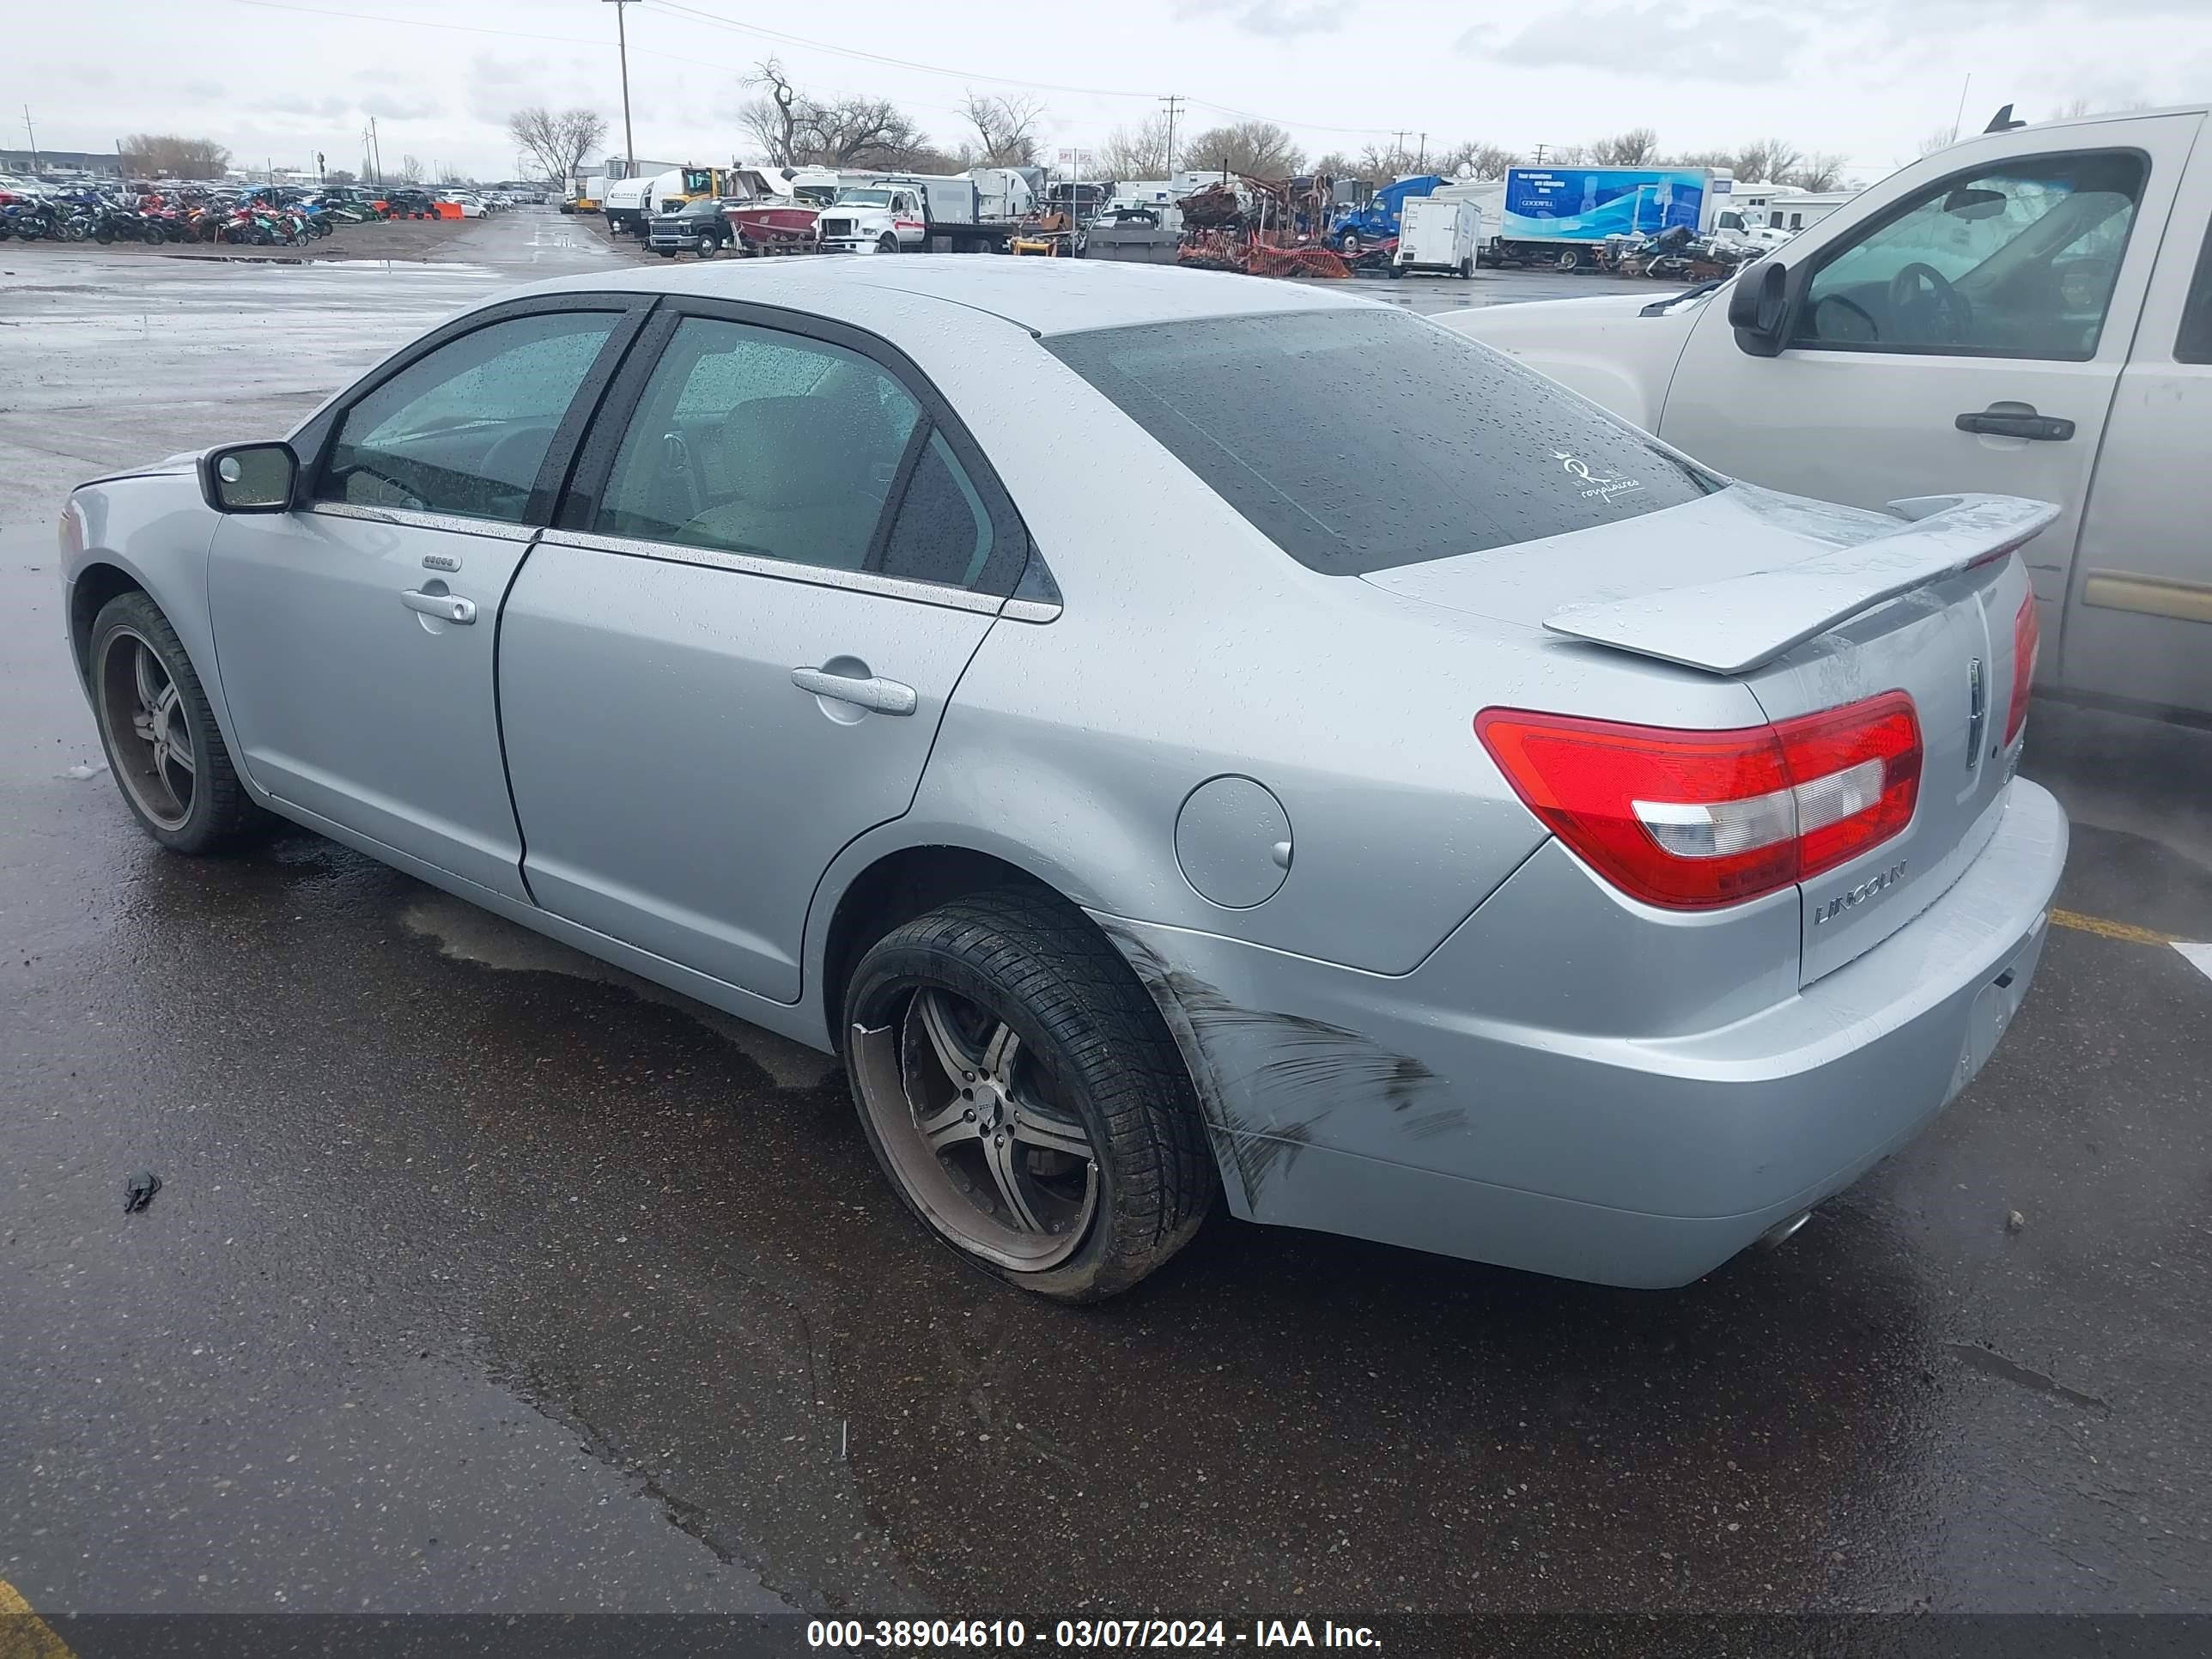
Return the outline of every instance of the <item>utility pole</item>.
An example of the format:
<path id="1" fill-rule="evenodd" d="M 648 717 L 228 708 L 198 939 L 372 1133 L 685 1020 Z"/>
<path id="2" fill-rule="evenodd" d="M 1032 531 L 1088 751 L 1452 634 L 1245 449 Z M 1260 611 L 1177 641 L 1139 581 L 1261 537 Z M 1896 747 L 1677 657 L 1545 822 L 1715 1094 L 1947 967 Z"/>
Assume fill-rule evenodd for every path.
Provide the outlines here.
<path id="1" fill-rule="evenodd" d="M 620 60 L 625 133 L 624 177 L 629 177 L 635 169 L 634 146 L 627 68 L 626 33 L 623 23 L 624 6 L 635 0 L 604 0 L 616 6 L 617 19 L 618 48 Z"/>
<path id="2" fill-rule="evenodd" d="M 24 106 L 24 121 L 28 137 L 32 155 L 32 172 L 35 174 L 41 170 L 39 152 L 30 111 L 27 103 Z"/>
<path id="3" fill-rule="evenodd" d="M 1394 155 L 1401 160 L 1404 148 L 1404 140 L 1408 134 L 1407 130 L 1397 130 L 1394 134 Z"/>
<path id="4" fill-rule="evenodd" d="M 1540 143 L 1534 147 L 1534 164 L 1540 167 L 1544 164 L 1546 151 L 1549 146 Z"/>
<path id="5" fill-rule="evenodd" d="M 1425 172 L 1425 142 L 1426 135 L 1424 131 L 1419 134 L 1419 149 L 1417 162 L 1417 172 Z"/>
<path id="6" fill-rule="evenodd" d="M 1166 108 L 1167 123 L 1166 132 L 1166 148 L 1164 169 L 1171 178 L 1175 171 L 1175 128 L 1179 108 L 1184 100 L 1180 94 L 1171 94 L 1158 100 Z"/>
<path id="7" fill-rule="evenodd" d="M 377 137 L 375 118 L 372 116 L 368 121 L 368 139 L 375 185 L 380 190 L 383 185 L 380 155 L 380 144 Z"/>

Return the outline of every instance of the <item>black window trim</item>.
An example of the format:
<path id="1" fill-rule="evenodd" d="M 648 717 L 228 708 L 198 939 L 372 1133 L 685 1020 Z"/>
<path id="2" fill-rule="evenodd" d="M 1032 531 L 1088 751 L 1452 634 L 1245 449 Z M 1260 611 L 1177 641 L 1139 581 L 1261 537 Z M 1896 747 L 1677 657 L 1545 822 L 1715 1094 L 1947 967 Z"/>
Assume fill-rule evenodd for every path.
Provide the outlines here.
<path id="1" fill-rule="evenodd" d="M 2124 270 L 2156 169 L 2150 153 L 2137 145 L 2109 145 L 1998 157 L 1957 169 L 1917 190 L 1889 209 L 1854 226 L 1850 233 L 1789 272 L 1794 289 L 1790 336 L 1782 347 L 1784 351 L 1818 350 L 1886 356 L 1926 356 L 2025 362 L 2094 362 L 2106 338 L 2105 324 L 2100 322 L 2097 346 L 2084 356 L 2059 356 L 1984 347 L 1799 340 L 1794 331 L 1810 313 L 1810 288 L 1818 273 L 1870 236 L 1901 219 L 1937 193 L 1990 173 L 2039 162 L 2096 156 L 2127 156 L 2136 158 L 2143 168 L 2134 216 L 2118 257 L 2114 292 L 2118 287 L 2118 270 Z"/>
<path id="2" fill-rule="evenodd" d="M 2209 222 L 2183 297 L 2182 310 L 2171 355 L 2176 363 L 2212 364 L 2212 222 Z"/>
<path id="3" fill-rule="evenodd" d="M 656 297 L 649 294 L 581 290 L 525 297 L 471 311 L 432 331 L 370 370 L 295 433 L 291 441 L 301 460 L 293 508 L 310 511 L 347 507 L 349 504 L 319 498 L 337 434 L 345 418 L 359 403 L 435 351 L 480 330 L 523 317 L 544 314 L 612 313 L 617 319 L 556 428 L 520 521 L 473 518 L 435 511 L 375 508 L 374 515 L 397 522 L 439 521 L 439 526 L 476 533 L 531 532 L 548 526 L 590 419 L 599 405 L 647 322 Z"/>
<path id="4" fill-rule="evenodd" d="M 875 571 L 841 573 L 884 583 L 884 592 L 912 599 L 912 589 L 937 589 L 989 599 L 992 610 L 1024 587 L 1027 566 L 1042 563 L 1030 533 L 994 468 L 939 389 L 907 355 L 880 336 L 839 320 L 784 307 L 687 295 L 664 295 L 586 429 L 551 524 L 567 539 L 665 548 L 678 561 L 706 550 L 640 538 L 605 538 L 590 531 L 621 447 L 651 378 L 681 322 L 690 318 L 724 321 L 795 336 L 846 349 L 873 363 L 914 398 L 921 411 L 870 541 L 871 556 L 879 553 L 893 527 L 929 431 L 943 434 L 989 513 L 993 538 L 991 557 L 971 586 L 920 582 Z M 778 560 L 791 580 L 807 580 L 822 568 Z M 712 562 L 752 574 L 766 561 Z M 1051 586 L 1048 571 L 1029 578 L 1025 592 Z"/>

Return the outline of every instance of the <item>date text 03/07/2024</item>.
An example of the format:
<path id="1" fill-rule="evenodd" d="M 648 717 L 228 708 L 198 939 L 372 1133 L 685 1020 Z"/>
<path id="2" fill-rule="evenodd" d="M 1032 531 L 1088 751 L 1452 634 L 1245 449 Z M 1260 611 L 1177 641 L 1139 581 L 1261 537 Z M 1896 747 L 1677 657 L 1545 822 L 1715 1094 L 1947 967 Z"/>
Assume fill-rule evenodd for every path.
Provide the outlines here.
<path id="1" fill-rule="evenodd" d="M 1312 1648 L 1376 1650 L 1382 1645 L 1379 1635 L 1370 1626 L 1302 1620 L 1254 1620 L 1248 1628 L 1231 1627 L 1223 1620 L 1084 1619 L 1054 1621 L 1048 1644 L 1055 1649 L 1176 1649 L 1245 1646 L 1263 1649 Z M 939 1619 L 864 1621 L 858 1620 L 809 1620 L 807 1645 L 817 1650 L 881 1650 L 919 1651 L 978 1648 L 1021 1649 L 1031 1642 L 1030 1628 L 1018 1620 L 966 1620 Z M 1048 1645 L 1042 1626 L 1034 1634 L 1037 1646 Z"/>

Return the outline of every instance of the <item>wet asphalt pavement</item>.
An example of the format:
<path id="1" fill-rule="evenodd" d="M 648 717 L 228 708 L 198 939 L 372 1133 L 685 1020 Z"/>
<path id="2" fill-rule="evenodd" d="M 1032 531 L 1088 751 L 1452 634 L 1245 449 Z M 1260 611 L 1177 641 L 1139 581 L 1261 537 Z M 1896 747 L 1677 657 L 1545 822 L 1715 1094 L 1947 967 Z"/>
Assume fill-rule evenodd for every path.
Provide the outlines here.
<path id="1" fill-rule="evenodd" d="M 305 833 L 235 860 L 198 863 L 158 854 L 114 795 L 62 643 L 52 520 L 68 483 L 109 465 L 288 428 L 325 392 L 449 310 L 514 282 L 608 259 L 595 230 L 538 212 L 477 226 L 417 266 L 220 264 L 3 247 L 0 255 L 0 1578 L 41 1611 L 775 1610 L 1295 1616 L 1430 1610 L 2212 1610 L 2211 977 L 2149 933 L 2212 940 L 2212 740 L 2039 704 L 2027 770 L 2055 783 L 2078 818 L 2063 906 L 2118 929 L 2055 928 L 2024 1014 L 1982 1077 L 1925 1137 L 1823 1209 L 1796 1238 L 1667 1294 L 1610 1291 L 1224 1220 L 1137 1293 L 1091 1311 L 1037 1304 L 966 1271 L 923 1239 L 878 1176 L 830 1063 L 544 942 Z M 1557 277 L 1389 284 L 1424 306 L 1560 292 Z M 124 1216 L 123 1182 L 148 1168 L 165 1183 L 144 1214 Z"/>

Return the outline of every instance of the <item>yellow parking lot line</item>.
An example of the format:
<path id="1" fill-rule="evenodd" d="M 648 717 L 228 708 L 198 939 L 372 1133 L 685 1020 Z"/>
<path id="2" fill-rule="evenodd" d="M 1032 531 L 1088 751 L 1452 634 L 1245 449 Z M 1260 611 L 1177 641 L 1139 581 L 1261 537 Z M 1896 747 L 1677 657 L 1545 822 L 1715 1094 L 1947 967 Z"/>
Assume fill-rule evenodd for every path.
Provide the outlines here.
<path id="1" fill-rule="evenodd" d="M 5 1579 L 0 1579 L 0 1659 L 75 1659 L 71 1650 L 39 1616 L 27 1601 Z"/>
<path id="2" fill-rule="evenodd" d="M 2054 908 L 2049 915 L 2052 925 L 2121 941 L 2166 946 L 2176 942 L 2175 936 L 2138 927 L 2063 909 Z"/>

